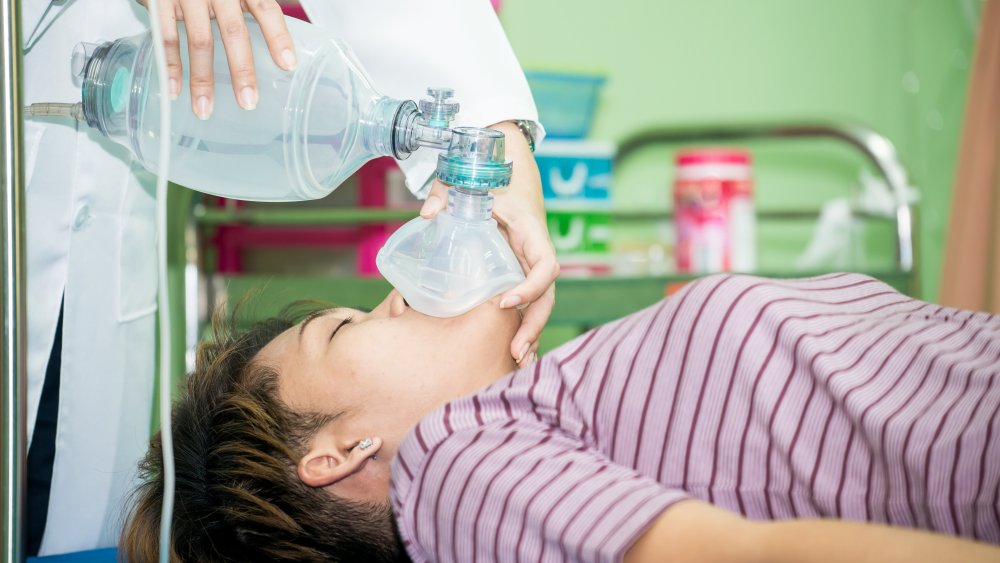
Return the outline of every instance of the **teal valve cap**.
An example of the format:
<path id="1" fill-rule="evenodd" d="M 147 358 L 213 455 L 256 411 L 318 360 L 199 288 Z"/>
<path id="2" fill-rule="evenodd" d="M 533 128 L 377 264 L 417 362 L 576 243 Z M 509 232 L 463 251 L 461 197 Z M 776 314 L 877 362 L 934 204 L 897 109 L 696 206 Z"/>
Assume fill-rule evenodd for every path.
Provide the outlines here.
<path id="1" fill-rule="evenodd" d="M 462 127 L 454 129 L 448 150 L 438 156 L 437 177 L 443 183 L 457 187 L 476 189 L 495 189 L 508 186 L 512 175 L 512 162 L 505 161 L 505 137 L 503 133 L 492 129 Z"/>

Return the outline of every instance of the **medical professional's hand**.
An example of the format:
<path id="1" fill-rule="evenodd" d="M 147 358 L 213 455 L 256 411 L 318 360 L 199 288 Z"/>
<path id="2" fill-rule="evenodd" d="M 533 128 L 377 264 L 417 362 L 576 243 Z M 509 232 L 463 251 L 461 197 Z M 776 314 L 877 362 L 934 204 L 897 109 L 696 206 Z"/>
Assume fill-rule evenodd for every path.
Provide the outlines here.
<path id="1" fill-rule="evenodd" d="M 529 304 L 523 311 L 522 324 L 512 340 L 510 349 L 512 357 L 523 367 L 537 360 L 536 353 L 540 335 L 552 312 L 555 301 L 555 281 L 559 274 L 555 251 L 548 232 L 539 172 L 525 137 L 514 123 L 504 122 L 489 127 L 505 133 L 505 149 L 507 158 L 513 161 L 513 172 L 510 188 L 495 193 L 494 216 L 526 273 L 526 281 L 502 294 L 501 306 L 506 308 Z M 446 207 L 447 187 L 436 180 L 420 212 L 422 217 L 430 218 Z"/>
<path id="2" fill-rule="evenodd" d="M 274 62 L 283 69 L 292 70 L 296 63 L 295 50 L 278 2 L 274 0 L 159 0 L 158 6 L 166 53 L 169 92 L 172 98 L 179 96 L 183 83 L 177 21 L 184 21 L 188 39 L 190 88 L 193 112 L 201 119 L 209 119 L 214 106 L 214 81 L 213 66 L 214 50 L 211 19 L 217 20 L 227 56 L 234 94 L 240 106 L 248 110 L 254 109 L 258 101 L 258 90 L 250 40 L 243 12 L 250 12 L 259 23 Z M 136 0 L 145 7 L 148 0 Z"/>

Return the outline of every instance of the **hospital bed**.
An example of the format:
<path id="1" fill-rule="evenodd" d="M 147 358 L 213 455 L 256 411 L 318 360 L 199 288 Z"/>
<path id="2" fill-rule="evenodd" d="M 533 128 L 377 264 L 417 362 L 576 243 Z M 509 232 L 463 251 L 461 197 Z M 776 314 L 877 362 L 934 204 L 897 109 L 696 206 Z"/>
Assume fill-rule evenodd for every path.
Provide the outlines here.
<path id="1" fill-rule="evenodd" d="M 194 344 L 203 336 L 207 313 L 220 303 L 255 292 L 254 318 L 275 314 L 282 304 L 295 299 L 312 298 L 349 305 L 372 306 L 380 301 L 391 287 L 378 277 L 348 276 L 302 276 L 226 275 L 213 270 L 203 254 L 216 228 L 236 225 L 292 227 L 342 225 L 359 227 L 404 221 L 416 214 L 412 211 L 368 209 L 278 209 L 239 207 L 215 207 L 201 203 L 198 195 L 186 190 L 172 190 L 171 209 L 179 211 L 171 217 L 171 241 L 185 241 L 170 248 L 170 290 L 174 298 L 172 341 L 173 366 L 183 366 L 192 359 Z M 732 126 L 654 127 L 634 134 L 620 142 L 615 165 L 623 166 L 644 151 L 668 146 L 710 142 L 749 143 L 760 140 L 782 142 L 804 139 L 827 139 L 856 151 L 878 174 L 890 188 L 896 206 L 890 216 L 871 216 L 857 210 L 858 219 L 882 224 L 882 232 L 893 232 L 894 257 L 889 265 L 865 271 L 906 293 L 916 292 L 913 228 L 913 214 L 908 193 L 912 187 L 891 143 L 881 135 L 861 127 L 824 124 L 769 124 Z M 640 309 L 660 299 L 671 289 L 693 278 L 685 275 L 622 276 L 567 278 L 557 281 L 557 300 L 542 348 L 550 347 L 586 329 Z M 39 563 L 112 563 L 117 553 L 112 549 L 33 559 Z M 817 210 L 785 210 L 761 212 L 761 221 L 816 221 Z M 633 222 L 670 220 L 669 212 L 620 212 L 611 217 L 616 221 Z M 818 275 L 820 271 L 767 271 L 760 274 L 775 277 Z M 614 295 L 614 299 L 594 299 L 598 295 Z"/>
<path id="2" fill-rule="evenodd" d="M 258 292 L 256 314 L 263 317 L 275 313 L 281 304 L 294 299 L 313 298 L 350 305 L 373 306 L 390 288 L 384 280 L 372 277 L 270 276 L 253 275 L 221 276 L 206 267 L 203 252 L 213 229 L 232 224 L 297 226 L 341 224 L 358 226 L 398 222 L 415 215 L 415 211 L 340 209 L 323 211 L 213 208 L 199 203 L 199 197 L 188 190 L 172 190 L 171 241 L 184 241 L 169 248 L 170 290 L 173 296 L 172 353 L 179 377 L 204 329 L 207 312 L 222 301 L 236 299 L 252 291 Z M 865 271 L 906 293 L 916 293 L 913 211 L 908 194 L 912 186 L 890 140 L 862 127 L 825 124 L 768 124 L 733 126 L 655 127 L 631 135 L 620 142 L 615 165 L 621 166 L 651 147 L 711 142 L 741 143 L 765 140 L 829 139 L 855 150 L 888 185 L 894 198 L 894 212 L 887 218 L 858 213 L 859 219 L 887 223 L 894 236 L 895 256 L 890 267 Z M 682 274 L 626 277 L 568 278 L 557 281 L 558 298 L 543 347 L 549 347 L 584 330 L 635 311 L 662 298 L 668 290 L 693 278 Z M 24 459 L 8 438 L 16 433 L 17 387 L 8 374 L 19 373 L 22 359 L 15 329 L 4 334 L 4 528 L 7 551 L 3 561 L 14 561 L 17 527 L 13 521 L 20 502 L 18 485 Z M 15 250 L 19 225 L 17 193 L 4 193 L 5 269 L 16 274 L 24 269 Z M 10 276 L 4 286 L 4 316 L 10 327 L 23 326 L 23 312 L 15 305 L 23 300 L 18 275 Z M 94 563 L 115 561 L 115 549 L 34 559 L 46 563 Z M 761 221 L 816 220 L 816 210 L 761 211 Z M 617 221 L 657 221 L 671 218 L 668 212 L 619 212 L 611 217 Z M 762 275 L 777 277 L 806 276 L 824 272 L 761 271 Z M 594 299 L 601 294 L 613 294 L 615 299 Z M 5 152 L 8 161 L 16 157 L 13 150 Z"/>

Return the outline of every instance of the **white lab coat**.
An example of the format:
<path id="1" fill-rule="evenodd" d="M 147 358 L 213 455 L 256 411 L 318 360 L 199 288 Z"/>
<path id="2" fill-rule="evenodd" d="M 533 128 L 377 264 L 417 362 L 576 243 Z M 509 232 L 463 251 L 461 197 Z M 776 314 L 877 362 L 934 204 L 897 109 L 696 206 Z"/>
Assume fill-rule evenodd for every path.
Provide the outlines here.
<path id="1" fill-rule="evenodd" d="M 380 93 L 398 99 L 420 100 L 426 96 L 427 87 L 445 86 L 453 88 L 461 109 L 452 125 L 482 127 L 508 120 L 522 120 L 538 122 L 537 111 L 524 75 L 489 0 L 299 0 L 311 21 L 343 39 L 355 53 Z M 421 197 L 425 196 L 436 167 L 438 151 L 421 149 L 400 163 L 409 189 Z M 535 141 L 540 142 L 545 132 L 539 124 L 535 130 Z"/>
<path id="2" fill-rule="evenodd" d="M 148 444 L 155 366 L 156 277 L 153 176 L 134 164 L 128 152 L 82 125 L 32 118 L 25 122 L 28 304 L 28 436 L 32 434 L 61 300 L 65 291 L 61 379 L 56 450 L 47 522 L 40 555 L 99 548 L 116 544 L 124 513 L 124 498 L 135 483 L 136 464 Z M 312 20 L 348 41 L 382 93 L 398 98 L 420 99 L 428 86 L 451 85 L 462 107 L 456 124 L 483 126 L 509 119 L 538 120 L 523 74 L 487 0 L 373 0 L 365 1 L 303 0 Z M 70 72 L 70 54 L 79 41 L 97 42 L 139 33 L 148 27 L 146 11 L 130 0 L 74 0 L 52 7 L 42 21 L 48 0 L 22 1 L 22 37 L 32 42 L 25 56 L 25 102 L 76 102 L 81 96 Z M 402 164 L 410 189 L 419 191 L 433 174 L 436 153 L 420 151 Z M 227 88 L 215 95 L 232 95 Z"/>
<path id="3" fill-rule="evenodd" d="M 53 554 L 116 544 L 124 493 L 132 487 L 136 463 L 148 443 L 155 362 L 156 277 L 153 178 L 133 164 L 128 152 L 80 124 L 31 118 L 25 121 L 28 351 L 28 431 L 31 436 L 62 297 L 65 291 L 61 378 L 56 448 L 46 529 L 40 554 Z M 33 41 L 24 58 L 24 98 L 26 103 L 80 101 L 80 91 L 71 76 L 70 53 L 79 41 L 109 40 L 142 32 L 147 26 L 140 6 L 124 0 L 75 0 L 52 8 L 41 22 L 47 0 L 23 0 L 22 38 Z M 28 38 L 37 25 L 39 33 L 48 26 L 43 35 Z"/>

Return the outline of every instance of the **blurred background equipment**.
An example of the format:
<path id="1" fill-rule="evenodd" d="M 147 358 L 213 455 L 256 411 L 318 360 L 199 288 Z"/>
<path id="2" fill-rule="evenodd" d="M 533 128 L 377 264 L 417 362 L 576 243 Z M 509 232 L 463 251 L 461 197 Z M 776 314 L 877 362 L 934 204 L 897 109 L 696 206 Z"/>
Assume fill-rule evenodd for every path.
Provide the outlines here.
<path id="1" fill-rule="evenodd" d="M 526 76 L 546 132 L 546 140 L 535 150 L 548 216 L 548 228 L 560 262 L 562 275 L 574 277 L 610 274 L 613 266 L 609 252 L 611 240 L 610 226 L 612 209 L 611 190 L 612 168 L 615 152 L 614 144 L 609 141 L 585 140 L 592 126 L 605 77 L 599 74 L 526 70 Z"/>
<path id="2" fill-rule="evenodd" d="M 548 217 L 548 227 L 564 276 L 578 276 L 608 274 L 613 267 L 609 252 L 611 240 L 610 224 L 613 207 L 611 197 L 612 165 L 615 153 L 614 145 L 609 142 L 563 139 L 545 140 L 536 152 L 536 159 L 539 169 Z"/>
<path id="3" fill-rule="evenodd" d="M 674 189 L 676 244 L 675 251 L 677 270 L 682 273 L 713 273 L 726 271 L 751 272 L 755 269 L 756 241 L 750 154 L 740 149 L 693 149 L 678 153 L 676 157 L 677 168 Z"/>
<path id="4" fill-rule="evenodd" d="M 606 81 L 603 75 L 580 73 L 525 70 L 525 74 L 537 107 L 540 119 L 544 125 L 548 139 L 581 139 L 587 136 L 591 128 L 601 89 Z"/>

